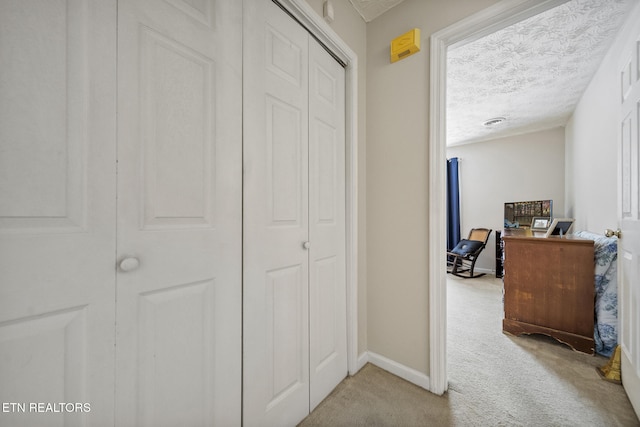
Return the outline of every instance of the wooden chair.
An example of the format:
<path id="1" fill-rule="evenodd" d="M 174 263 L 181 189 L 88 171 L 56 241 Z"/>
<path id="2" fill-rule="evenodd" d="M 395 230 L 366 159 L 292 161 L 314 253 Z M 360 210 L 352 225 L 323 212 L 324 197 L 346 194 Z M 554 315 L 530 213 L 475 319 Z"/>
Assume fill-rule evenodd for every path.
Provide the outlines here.
<path id="1" fill-rule="evenodd" d="M 470 231 L 468 238 L 460 241 L 452 250 L 447 252 L 447 272 L 462 278 L 469 278 L 480 277 L 486 273 L 475 274 L 474 269 L 476 261 L 479 255 L 485 247 L 492 230 L 484 228 L 475 228 Z"/>

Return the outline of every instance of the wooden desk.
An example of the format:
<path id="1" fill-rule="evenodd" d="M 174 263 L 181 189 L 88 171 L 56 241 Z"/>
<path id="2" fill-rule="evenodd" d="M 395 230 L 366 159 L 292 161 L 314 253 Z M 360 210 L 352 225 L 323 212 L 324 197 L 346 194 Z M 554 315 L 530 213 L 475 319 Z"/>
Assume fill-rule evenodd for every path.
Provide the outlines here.
<path id="1" fill-rule="evenodd" d="M 503 331 L 516 335 L 535 333 L 546 334 L 582 352 L 594 354 L 594 297 L 595 293 L 594 278 L 594 241 L 575 238 L 570 236 L 545 238 L 542 233 L 537 235 L 526 229 L 505 229 L 502 235 L 504 250 L 504 308 Z"/>

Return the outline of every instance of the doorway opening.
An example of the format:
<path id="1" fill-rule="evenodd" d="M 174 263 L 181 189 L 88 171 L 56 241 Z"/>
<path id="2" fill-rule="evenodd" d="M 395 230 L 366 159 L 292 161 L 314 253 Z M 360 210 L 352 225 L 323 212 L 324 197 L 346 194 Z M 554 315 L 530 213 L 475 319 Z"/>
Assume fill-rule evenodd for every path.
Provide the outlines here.
<path id="1" fill-rule="evenodd" d="M 444 249 L 446 245 L 446 116 L 447 50 L 469 43 L 508 26 L 563 4 L 568 0 L 548 0 L 543 2 L 532 0 L 521 0 L 516 2 L 501 2 L 436 33 L 431 36 L 430 81 L 429 204 L 429 255 L 430 369 L 430 391 L 436 394 L 442 394 L 448 389 L 446 353 L 447 344 L 446 339 L 446 262 Z"/>

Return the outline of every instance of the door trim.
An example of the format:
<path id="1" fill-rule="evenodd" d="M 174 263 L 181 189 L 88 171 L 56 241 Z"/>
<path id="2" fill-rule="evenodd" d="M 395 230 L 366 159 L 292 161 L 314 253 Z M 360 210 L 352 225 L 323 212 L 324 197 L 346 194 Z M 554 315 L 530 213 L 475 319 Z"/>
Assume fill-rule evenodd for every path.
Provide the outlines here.
<path id="1" fill-rule="evenodd" d="M 347 307 L 347 345 L 348 367 L 349 374 L 353 375 L 359 370 L 358 361 L 358 228 L 358 211 L 357 207 L 358 195 L 358 138 L 357 125 L 358 113 L 357 109 L 358 93 L 358 60 L 357 56 L 329 25 L 313 10 L 305 0 L 274 0 L 279 4 L 289 13 L 335 56 L 345 64 L 345 107 L 346 187 L 346 267 Z"/>
<path id="2" fill-rule="evenodd" d="M 430 75 L 430 103 L 429 170 L 429 261 L 429 334 L 430 391 L 441 396 L 448 388 L 446 362 L 446 263 L 445 257 L 446 237 L 446 178 L 445 171 L 446 149 L 446 105 L 447 49 L 466 44 L 520 21 L 567 2 L 568 0 L 504 0 L 496 4 L 433 34 L 431 38 Z"/>

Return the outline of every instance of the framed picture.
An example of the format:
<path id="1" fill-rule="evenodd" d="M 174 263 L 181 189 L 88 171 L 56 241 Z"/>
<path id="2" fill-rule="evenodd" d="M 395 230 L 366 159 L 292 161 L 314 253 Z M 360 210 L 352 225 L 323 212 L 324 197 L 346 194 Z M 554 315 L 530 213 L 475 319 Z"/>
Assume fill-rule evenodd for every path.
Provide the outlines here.
<path id="1" fill-rule="evenodd" d="M 531 224 L 531 230 L 546 231 L 549 227 L 551 222 L 551 218 L 549 217 L 533 217 Z"/>
<path id="2" fill-rule="evenodd" d="M 530 227 L 534 218 L 548 218 L 550 223 L 553 216 L 552 209 L 553 201 L 551 199 L 547 200 L 510 202 L 504 203 L 504 227 L 509 228 Z"/>

